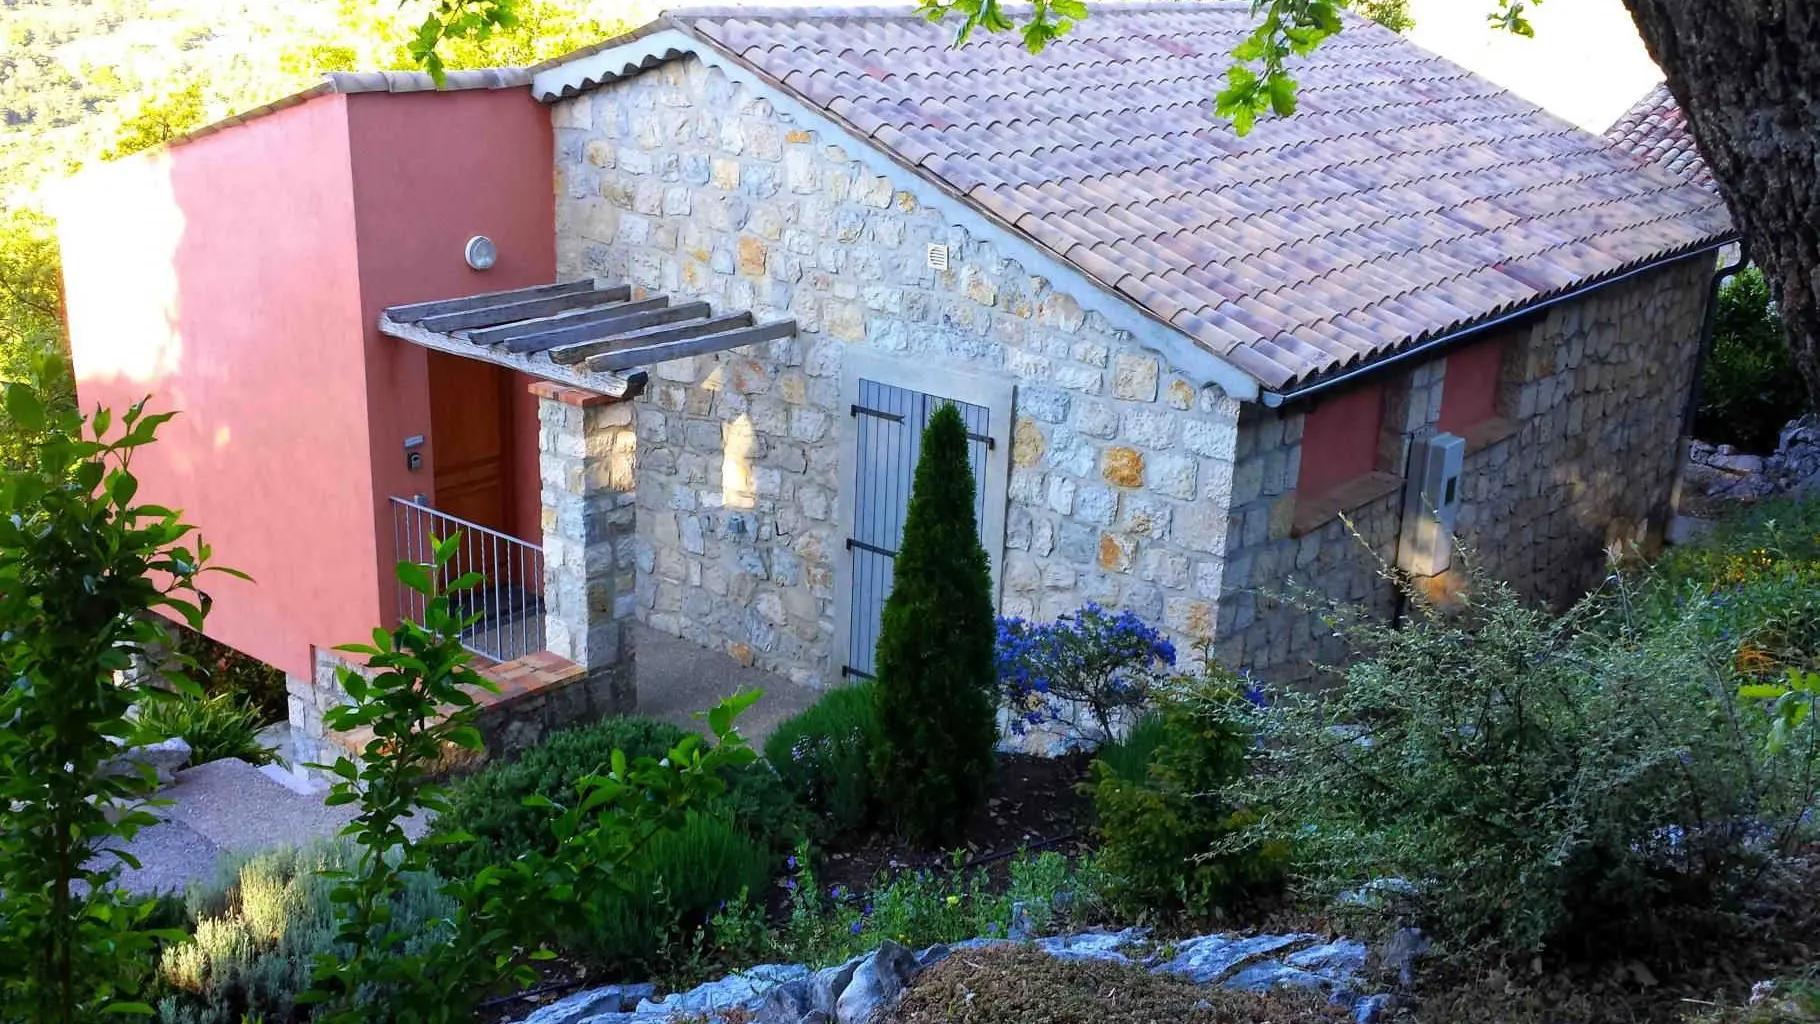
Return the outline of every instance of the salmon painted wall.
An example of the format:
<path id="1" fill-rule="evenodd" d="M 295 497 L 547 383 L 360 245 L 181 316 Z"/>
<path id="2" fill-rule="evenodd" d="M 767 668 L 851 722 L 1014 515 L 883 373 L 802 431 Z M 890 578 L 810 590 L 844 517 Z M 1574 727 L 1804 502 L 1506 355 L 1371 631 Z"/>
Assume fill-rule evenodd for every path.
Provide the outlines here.
<path id="1" fill-rule="evenodd" d="M 218 561 L 252 573 L 255 584 L 216 579 L 208 633 L 293 675 L 310 673 L 311 649 L 358 640 L 395 616 L 390 495 L 435 494 L 427 472 L 406 471 L 404 440 L 429 431 L 424 352 L 378 333 L 374 324 L 386 305 L 550 282 L 554 273 L 552 158 L 548 111 L 522 90 L 437 93 L 328 95 L 183 144 L 94 168 L 69 184 L 58 208 L 75 367 L 83 406 L 123 406 L 150 392 L 156 407 L 183 410 L 138 463 L 144 499 L 182 508 L 215 548 Z M 515 529 L 539 540 L 535 402 L 520 387 Z M 490 235 L 500 247 L 498 264 L 483 274 L 466 267 L 462 247 L 472 234 Z"/>
<path id="2" fill-rule="evenodd" d="M 367 634 L 378 615 L 365 371 L 361 346 L 363 310 L 356 290 L 355 211 L 349 171 L 348 112 L 344 97 L 330 95 L 282 110 L 247 125 L 88 170 L 69 183 L 57 204 L 72 351 L 82 405 L 121 408 L 150 393 L 153 407 L 181 412 L 136 459 L 141 499 L 182 509 L 223 563 L 252 574 L 253 584 L 216 576 L 207 587 L 215 600 L 207 631 L 225 643 L 292 673 L 308 674 L 311 645 L 347 642 Z"/>
<path id="3" fill-rule="evenodd" d="M 348 98 L 363 322 L 371 326 L 388 305 L 547 283 L 554 280 L 553 138 L 548 110 L 524 89 L 446 93 L 364 94 Z M 396 397 L 371 407 L 370 432 L 378 534 L 389 549 L 392 518 L 386 496 L 423 493 L 433 498 L 434 435 L 430 428 L 426 352 L 367 328 L 367 371 L 373 393 Z M 513 503 L 508 532 L 541 544 L 536 402 L 525 390 L 531 380 L 518 375 L 514 406 Z M 466 241 L 479 233 L 493 239 L 499 253 L 494 267 L 484 272 L 470 269 L 463 258 Z M 425 435 L 424 471 L 406 470 L 404 441 L 414 435 Z M 380 601 L 390 608 L 396 599 L 390 580 L 388 549 Z"/>

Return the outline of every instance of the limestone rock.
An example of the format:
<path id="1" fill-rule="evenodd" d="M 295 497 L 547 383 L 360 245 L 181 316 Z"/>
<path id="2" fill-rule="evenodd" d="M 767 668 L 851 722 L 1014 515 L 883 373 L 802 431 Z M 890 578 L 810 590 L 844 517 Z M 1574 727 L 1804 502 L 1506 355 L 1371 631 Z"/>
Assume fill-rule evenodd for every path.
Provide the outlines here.
<path id="1" fill-rule="evenodd" d="M 658 1001 L 647 998 L 640 1001 L 635 1010 L 638 1015 L 708 1015 L 720 1010 L 737 1009 L 755 1013 L 762 1005 L 766 994 L 771 988 L 808 977 L 808 969 L 800 965 L 773 965 L 756 966 L 682 993 L 673 993 Z"/>
<path id="2" fill-rule="evenodd" d="M 654 987 L 648 983 L 635 985 L 611 985 L 579 993 L 542 1007 L 524 1019 L 523 1024 L 579 1024 L 585 1019 L 607 1014 L 616 1014 L 654 995 Z"/>
<path id="3" fill-rule="evenodd" d="M 838 1024 L 865 1024 L 878 1009 L 887 1005 L 903 991 L 920 968 L 913 953 L 898 944 L 887 939 L 878 950 L 856 968 L 850 982 L 837 1000 L 834 1016 Z"/>
<path id="4" fill-rule="evenodd" d="M 850 984 L 856 970 L 867 958 L 863 955 L 851 958 L 843 964 L 818 971 L 810 980 L 810 1004 L 812 1009 L 827 1014 L 833 1013 L 840 998 Z"/>
<path id="5" fill-rule="evenodd" d="M 176 773 L 188 765 L 192 754 L 192 748 L 181 738 L 173 737 L 157 743 L 139 746 L 126 747 L 102 765 L 101 775 L 127 775 L 136 773 L 141 765 L 149 766 L 155 772 L 159 786 L 171 785 Z"/>
<path id="6" fill-rule="evenodd" d="M 1123 951 L 1127 947 L 1142 941 L 1148 933 L 1146 929 L 1133 927 L 1116 932 L 1095 931 L 1069 936 L 1056 936 L 1038 940 L 1036 946 L 1059 960 L 1103 960 L 1124 962 L 1129 959 Z"/>
<path id="7" fill-rule="evenodd" d="M 1237 965 L 1295 944 L 1315 940 L 1315 936 L 1306 934 L 1262 935 L 1248 937 L 1215 934 L 1193 938 L 1176 945 L 1174 957 L 1161 965 L 1157 970 L 1178 975 L 1198 984 L 1207 984 L 1218 980 Z"/>

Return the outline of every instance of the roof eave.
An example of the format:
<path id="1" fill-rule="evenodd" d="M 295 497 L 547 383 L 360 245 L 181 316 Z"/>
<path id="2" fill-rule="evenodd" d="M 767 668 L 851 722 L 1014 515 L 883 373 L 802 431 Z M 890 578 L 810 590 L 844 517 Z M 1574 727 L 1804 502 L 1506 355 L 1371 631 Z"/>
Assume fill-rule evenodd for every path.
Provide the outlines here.
<path id="1" fill-rule="evenodd" d="M 1488 332 L 1540 314 L 1557 305 L 1586 298 L 1593 293 L 1672 264 L 1710 254 L 1738 241 L 1741 236 L 1735 230 L 1684 250 L 1651 258 L 1626 270 L 1581 283 L 1495 316 L 1474 322 L 1338 372 L 1313 376 L 1286 388 L 1260 388 L 1258 401 L 1267 408 L 1277 408 L 1312 399 L 1319 395 L 1388 371 L 1402 364 L 1471 341 Z"/>

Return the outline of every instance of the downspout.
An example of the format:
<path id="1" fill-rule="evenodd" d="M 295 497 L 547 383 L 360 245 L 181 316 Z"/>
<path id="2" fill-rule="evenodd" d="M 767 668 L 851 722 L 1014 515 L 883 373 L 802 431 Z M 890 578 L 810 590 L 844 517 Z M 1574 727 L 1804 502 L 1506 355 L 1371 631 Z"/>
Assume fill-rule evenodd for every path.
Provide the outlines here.
<path id="1" fill-rule="evenodd" d="M 1715 334 L 1717 301 L 1724 282 L 1734 276 L 1749 264 L 1748 246 L 1741 244 L 1738 259 L 1731 265 L 1717 268 L 1710 281 L 1699 343 L 1688 401 L 1682 418 L 1681 435 L 1685 442 L 1691 439 L 1692 428 L 1702 396 L 1702 380 L 1704 368 L 1709 357 Z"/>
<path id="2" fill-rule="evenodd" d="M 1669 502 L 1670 518 L 1680 515 L 1685 482 L 1684 473 L 1689 461 L 1693 441 L 1692 430 L 1702 396 L 1702 378 L 1715 336 L 1717 304 L 1723 283 L 1747 266 L 1749 259 L 1748 246 L 1741 243 L 1738 259 L 1730 265 L 1717 268 L 1710 281 L 1688 399 L 1684 409 L 1677 443 L 1675 484 Z"/>

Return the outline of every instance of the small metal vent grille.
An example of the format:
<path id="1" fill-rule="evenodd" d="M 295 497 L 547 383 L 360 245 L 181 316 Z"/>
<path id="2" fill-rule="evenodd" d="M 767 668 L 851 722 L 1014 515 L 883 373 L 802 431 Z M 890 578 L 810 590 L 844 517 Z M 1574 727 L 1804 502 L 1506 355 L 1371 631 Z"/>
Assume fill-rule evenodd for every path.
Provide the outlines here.
<path id="1" fill-rule="evenodd" d="M 947 270 L 949 266 L 949 249 L 945 244 L 931 244 L 927 245 L 927 267 L 938 270 Z"/>

